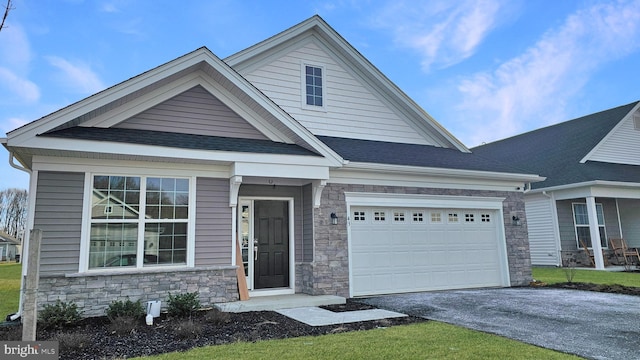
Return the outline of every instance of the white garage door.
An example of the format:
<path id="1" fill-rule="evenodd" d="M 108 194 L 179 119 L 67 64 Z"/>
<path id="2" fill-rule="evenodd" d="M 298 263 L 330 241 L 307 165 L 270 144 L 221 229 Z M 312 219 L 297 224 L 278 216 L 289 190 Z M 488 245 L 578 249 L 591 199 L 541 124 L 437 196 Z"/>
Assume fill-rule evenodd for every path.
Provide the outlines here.
<path id="1" fill-rule="evenodd" d="M 351 207 L 350 220 L 351 292 L 353 296 L 449 289 L 500 286 L 505 286 L 504 263 L 500 244 L 497 217 L 499 213 L 495 210 L 410 208 L 402 209 L 379 207 Z"/>

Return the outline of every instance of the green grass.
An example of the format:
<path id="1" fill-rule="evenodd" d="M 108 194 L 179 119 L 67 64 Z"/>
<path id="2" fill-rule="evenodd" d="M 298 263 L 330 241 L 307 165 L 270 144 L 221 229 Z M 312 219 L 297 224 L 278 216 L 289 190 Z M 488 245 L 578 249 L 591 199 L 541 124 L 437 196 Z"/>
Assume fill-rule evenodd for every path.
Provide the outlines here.
<path id="1" fill-rule="evenodd" d="M 599 271 L 575 269 L 575 273 L 571 282 L 576 282 L 591 283 L 607 285 L 614 285 L 614 284 L 633 287 L 640 287 L 640 273 Z M 534 280 L 545 282 L 549 284 L 567 282 L 566 272 L 570 269 L 562 268 L 540 267 L 534 267 L 532 270 Z"/>
<path id="2" fill-rule="evenodd" d="M 18 309 L 20 286 L 21 264 L 17 263 L 0 263 L 0 321 L 4 321 L 5 317 L 10 314 L 15 313 Z"/>
<path id="3" fill-rule="evenodd" d="M 278 340 L 261 341 L 256 343 L 239 342 L 231 344 L 205 347 L 179 353 L 171 353 L 150 357 L 144 359 L 260 359 L 343 359 L 485 359 L 579 359 L 579 357 L 557 352 L 497 336 L 433 321 L 424 323 L 312 337 L 303 337 Z"/>

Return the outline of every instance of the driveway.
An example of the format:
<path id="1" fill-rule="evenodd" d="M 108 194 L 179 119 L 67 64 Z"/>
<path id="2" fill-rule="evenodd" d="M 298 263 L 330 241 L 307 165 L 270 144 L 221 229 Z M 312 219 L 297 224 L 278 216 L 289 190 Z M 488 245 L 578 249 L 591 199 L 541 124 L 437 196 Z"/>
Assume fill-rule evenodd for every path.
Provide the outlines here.
<path id="1" fill-rule="evenodd" d="M 560 289 L 538 288 L 505 288 L 495 289 L 461 290 L 390 295 L 360 299 L 364 302 L 385 309 L 453 324 L 510 338 L 543 347 L 594 359 L 640 359 L 640 298 L 635 296 Z"/>

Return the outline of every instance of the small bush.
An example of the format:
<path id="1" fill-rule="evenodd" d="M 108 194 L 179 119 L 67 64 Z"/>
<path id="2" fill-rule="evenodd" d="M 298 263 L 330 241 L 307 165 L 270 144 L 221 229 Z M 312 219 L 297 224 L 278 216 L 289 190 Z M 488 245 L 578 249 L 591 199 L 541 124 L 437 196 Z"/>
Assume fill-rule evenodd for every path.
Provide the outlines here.
<path id="1" fill-rule="evenodd" d="M 55 340 L 59 342 L 60 348 L 66 352 L 70 350 L 76 350 L 81 349 L 87 346 L 90 340 L 90 336 L 86 334 L 80 333 L 59 333 L 54 336 Z"/>
<path id="2" fill-rule="evenodd" d="M 54 305 L 49 304 L 45 304 L 43 308 L 39 313 L 39 321 L 44 328 L 57 328 L 65 326 L 70 326 L 74 325 L 81 320 L 81 314 L 76 304 L 72 302 L 63 302 L 58 299 Z"/>
<path id="3" fill-rule="evenodd" d="M 167 306 L 167 311 L 170 316 L 183 317 L 190 317 L 194 313 L 200 309 L 200 304 L 197 291 L 192 293 L 179 294 L 174 296 L 170 293 L 169 294 Z"/>
<path id="4" fill-rule="evenodd" d="M 206 311 L 204 315 L 204 321 L 215 325 L 221 325 L 229 322 L 230 318 L 229 314 L 226 312 L 220 311 L 220 310 L 216 308 L 212 308 L 212 309 Z"/>
<path id="5" fill-rule="evenodd" d="M 129 316 L 117 316 L 111 319 L 110 317 L 111 323 L 109 326 L 109 328 L 112 334 L 125 335 L 133 333 L 139 323 L 139 319 Z"/>
<path id="6" fill-rule="evenodd" d="M 127 318 L 138 319 L 144 317 L 146 313 L 144 308 L 142 305 L 140 299 L 134 302 L 127 298 L 127 300 L 123 301 L 117 300 L 112 302 L 108 307 L 106 311 L 107 317 L 113 322 L 115 318 L 129 317 Z"/>
<path id="7" fill-rule="evenodd" d="M 198 322 L 194 322 L 191 318 L 187 320 L 183 320 L 178 323 L 175 329 L 175 333 L 178 338 L 183 339 L 192 339 L 196 338 L 200 336 L 202 332 L 202 327 Z"/>

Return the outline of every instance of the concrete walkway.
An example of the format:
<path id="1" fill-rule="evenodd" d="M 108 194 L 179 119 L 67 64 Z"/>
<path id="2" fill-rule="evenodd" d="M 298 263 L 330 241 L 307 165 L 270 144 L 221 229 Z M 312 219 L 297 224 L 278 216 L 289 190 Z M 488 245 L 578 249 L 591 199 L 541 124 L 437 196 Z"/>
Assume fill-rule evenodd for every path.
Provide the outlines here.
<path id="1" fill-rule="evenodd" d="M 362 299 L 365 303 L 393 311 L 445 322 L 477 330 L 496 334 L 539 346 L 592 359 L 640 359 L 640 297 L 634 296 L 571 290 L 540 288 L 507 288 L 505 289 L 490 289 L 431 292 L 384 296 Z"/>
<path id="2" fill-rule="evenodd" d="M 334 312 L 317 307 L 305 307 L 298 308 L 275 310 L 281 314 L 312 326 L 322 326 L 347 323 L 377 320 L 388 318 L 405 317 L 408 315 L 381 309 L 375 309 L 351 311 L 339 312 Z"/>

